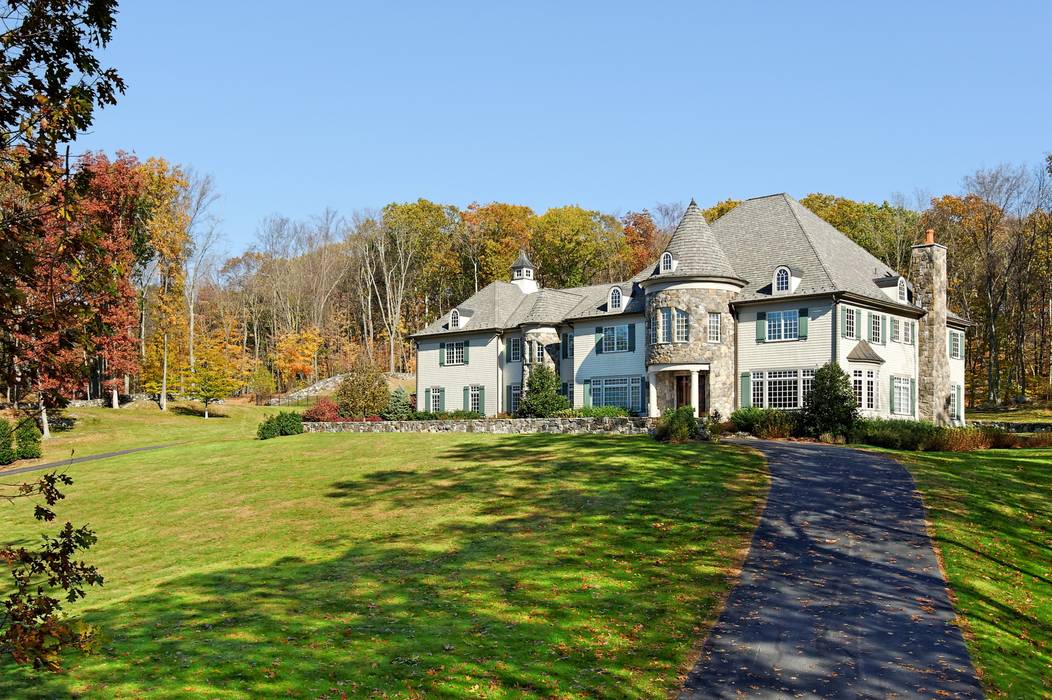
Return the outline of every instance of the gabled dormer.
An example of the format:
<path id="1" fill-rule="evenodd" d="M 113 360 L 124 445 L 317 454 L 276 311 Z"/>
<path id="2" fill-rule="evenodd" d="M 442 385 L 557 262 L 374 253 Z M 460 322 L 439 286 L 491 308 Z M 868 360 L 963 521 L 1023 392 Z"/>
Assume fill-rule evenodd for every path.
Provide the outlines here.
<path id="1" fill-rule="evenodd" d="M 803 272 L 786 265 L 777 266 L 772 276 L 771 287 L 770 287 L 772 295 L 785 295 L 794 293 L 802 280 Z"/>

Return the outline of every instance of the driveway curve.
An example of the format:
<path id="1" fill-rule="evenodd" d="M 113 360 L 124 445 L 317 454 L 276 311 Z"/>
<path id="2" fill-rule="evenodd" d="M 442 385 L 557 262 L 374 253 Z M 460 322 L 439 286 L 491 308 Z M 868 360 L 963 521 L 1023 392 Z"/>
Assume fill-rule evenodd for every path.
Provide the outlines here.
<path id="1" fill-rule="evenodd" d="M 769 498 L 738 583 L 704 646 L 700 660 L 685 682 L 680 698 L 982 698 L 942 575 L 925 528 L 923 508 L 908 472 L 891 458 L 841 447 L 815 444 L 749 441 L 768 458 L 772 481 Z"/>

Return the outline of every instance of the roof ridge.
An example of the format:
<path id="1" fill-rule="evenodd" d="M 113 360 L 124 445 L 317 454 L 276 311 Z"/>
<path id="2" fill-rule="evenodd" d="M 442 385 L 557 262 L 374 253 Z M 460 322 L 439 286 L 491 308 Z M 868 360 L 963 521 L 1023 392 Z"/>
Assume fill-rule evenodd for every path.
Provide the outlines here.
<path id="1" fill-rule="evenodd" d="M 793 204 L 795 202 L 787 193 L 781 193 L 780 195 L 786 203 L 796 223 L 812 251 L 821 268 L 830 284 L 835 287 L 839 286 L 826 264 L 822 256 L 820 255 L 810 234 L 802 222 Z"/>

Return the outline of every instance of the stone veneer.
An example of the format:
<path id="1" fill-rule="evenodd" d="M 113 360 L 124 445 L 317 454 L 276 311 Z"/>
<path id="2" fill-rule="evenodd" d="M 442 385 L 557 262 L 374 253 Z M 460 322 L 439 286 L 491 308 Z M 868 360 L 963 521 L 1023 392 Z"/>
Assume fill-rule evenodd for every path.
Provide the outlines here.
<path id="1" fill-rule="evenodd" d="M 560 348 L 560 335 L 553 327 L 544 326 L 525 330 L 523 344 L 524 361 L 522 365 L 522 385 L 524 392 L 529 378 L 530 371 L 539 365 L 535 357 L 535 351 L 530 353 L 531 343 L 542 343 L 545 347 L 543 359 L 543 364 L 547 366 L 557 374 L 559 373 L 558 360 Z"/>
<path id="2" fill-rule="evenodd" d="M 518 434 L 540 433 L 563 434 L 617 434 L 628 435 L 651 434 L 656 420 L 642 417 L 610 417 L 606 418 L 543 418 L 444 420 L 419 420 L 372 422 L 303 422 L 305 432 L 318 432 L 331 433 L 344 432 L 361 433 L 384 432 L 417 433 L 442 433 L 446 432 L 469 433 Z"/>
<path id="3" fill-rule="evenodd" d="M 916 302 L 928 312 L 918 322 L 918 346 L 917 417 L 941 425 L 952 424 L 949 412 L 950 390 L 950 373 L 947 346 L 947 249 L 941 245 L 933 243 L 913 246 L 911 256 L 911 271 Z"/>
<path id="4" fill-rule="evenodd" d="M 710 367 L 707 380 L 708 400 L 703 402 L 710 412 L 716 410 L 726 417 L 734 410 L 735 372 L 734 342 L 736 327 L 729 305 L 738 292 L 722 289 L 684 288 L 669 288 L 647 294 L 647 316 L 649 324 L 659 323 L 661 307 L 686 310 L 690 316 L 690 338 L 688 342 L 659 343 L 647 346 L 647 365 L 708 363 Z M 658 402 L 661 409 L 674 405 L 674 381 L 670 377 L 658 376 Z M 719 312 L 721 316 L 721 343 L 708 343 L 708 316 L 709 312 Z M 675 323 L 675 315 L 673 311 L 673 327 Z"/>

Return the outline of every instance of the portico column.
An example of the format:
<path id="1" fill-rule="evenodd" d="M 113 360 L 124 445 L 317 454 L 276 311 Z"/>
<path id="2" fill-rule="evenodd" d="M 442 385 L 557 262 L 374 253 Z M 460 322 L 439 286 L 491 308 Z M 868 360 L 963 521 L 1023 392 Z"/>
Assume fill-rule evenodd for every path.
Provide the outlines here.
<path id="1" fill-rule="evenodd" d="M 656 373 L 651 372 L 647 374 L 648 380 L 648 416 L 654 418 L 659 417 L 659 413 L 657 403 Z"/>
<path id="2" fill-rule="evenodd" d="M 699 398 L 699 370 L 690 370 L 691 384 L 691 401 L 693 408 L 693 412 L 695 417 L 699 416 L 699 407 L 700 403 Z"/>

